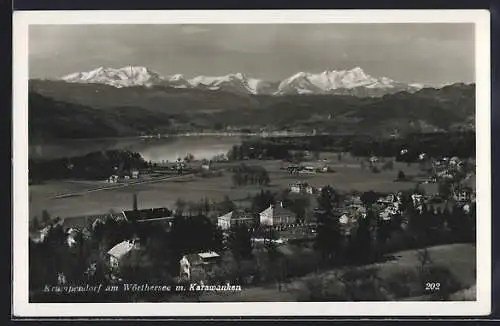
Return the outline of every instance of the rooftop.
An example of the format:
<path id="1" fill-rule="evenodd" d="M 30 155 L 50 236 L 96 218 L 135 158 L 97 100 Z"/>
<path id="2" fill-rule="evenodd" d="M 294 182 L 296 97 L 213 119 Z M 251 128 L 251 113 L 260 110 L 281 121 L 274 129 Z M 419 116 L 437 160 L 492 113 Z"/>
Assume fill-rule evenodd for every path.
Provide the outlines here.
<path id="1" fill-rule="evenodd" d="M 287 216 L 294 215 L 294 213 L 278 204 L 279 205 L 272 205 L 260 213 L 261 214 L 265 213 L 266 212 L 271 211 L 272 216 Z"/>
<path id="2" fill-rule="evenodd" d="M 133 249 L 134 245 L 132 241 L 126 240 L 119 243 L 109 250 L 108 253 L 111 256 L 115 257 L 119 259 L 125 255 Z"/>
<path id="3" fill-rule="evenodd" d="M 219 217 L 218 218 L 226 221 L 244 219 L 252 219 L 252 217 L 250 215 L 250 213 L 247 213 L 242 210 L 235 210 Z"/>
<path id="4" fill-rule="evenodd" d="M 128 220 L 132 219 L 141 220 L 146 220 L 153 219 L 170 217 L 172 216 L 172 212 L 167 208 L 163 207 L 159 208 L 155 208 L 136 210 L 127 210 L 123 211 L 124 216 L 125 215 Z"/>
<path id="5" fill-rule="evenodd" d="M 203 259 L 214 258 L 221 256 L 220 255 L 213 251 L 209 251 L 211 252 L 205 252 L 197 254 Z"/>

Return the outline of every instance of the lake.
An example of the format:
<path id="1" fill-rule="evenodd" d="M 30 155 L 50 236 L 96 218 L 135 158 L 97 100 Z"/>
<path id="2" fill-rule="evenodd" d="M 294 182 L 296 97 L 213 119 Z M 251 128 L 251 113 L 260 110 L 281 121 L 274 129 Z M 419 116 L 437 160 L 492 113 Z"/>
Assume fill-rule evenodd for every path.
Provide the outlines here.
<path id="1" fill-rule="evenodd" d="M 235 145 L 241 143 L 242 138 L 238 136 L 175 136 L 164 138 L 127 138 L 105 139 L 65 140 L 52 141 L 29 145 L 29 152 L 30 158 L 37 158 L 52 159 L 64 157 L 70 157 L 81 156 L 92 152 L 116 149 L 127 150 L 140 153 L 145 160 L 154 162 L 171 161 L 175 161 L 178 157 L 183 158 L 189 153 L 194 155 L 195 159 L 210 159 L 219 154 L 225 154 Z"/>

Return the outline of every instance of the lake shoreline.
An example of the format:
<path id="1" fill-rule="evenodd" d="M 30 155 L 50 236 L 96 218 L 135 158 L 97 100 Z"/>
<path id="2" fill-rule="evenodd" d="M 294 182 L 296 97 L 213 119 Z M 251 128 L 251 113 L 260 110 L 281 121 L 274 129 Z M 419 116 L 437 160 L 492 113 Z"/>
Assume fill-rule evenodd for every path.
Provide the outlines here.
<path id="1" fill-rule="evenodd" d="M 169 134 L 146 135 L 132 136 L 126 136 L 86 138 L 63 138 L 31 139 L 29 141 L 29 145 L 32 146 L 43 145 L 47 143 L 53 143 L 59 141 L 63 142 L 68 141 L 77 141 L 122 140 L 147 139 L 161 139 L 165 138 L 188 137 L 258 137 L 303 137 L 310 136 L 331 135 L 331 133 L 319 133 L 315 134 L 303 132 L 261 132 L 257 133 L 233 132 L 192 132 Z"/>

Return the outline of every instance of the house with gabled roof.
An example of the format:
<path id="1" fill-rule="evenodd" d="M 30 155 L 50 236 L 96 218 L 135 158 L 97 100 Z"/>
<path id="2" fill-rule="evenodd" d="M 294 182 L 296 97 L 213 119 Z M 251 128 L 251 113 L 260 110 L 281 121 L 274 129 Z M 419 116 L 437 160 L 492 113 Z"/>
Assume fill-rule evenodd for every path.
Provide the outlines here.
<path id="1" fill-rule="evenodd" d="M 294 213 L 287 209 L 283 207 L 283 203 L 281 201 L 276 205 L 271 205 L 266 209 L 262 211 L 259 215 L 260 220 L 260 224 L 264 226 L 275 226 L 292 224 L 296 222 L 296 217 Z"/>
<path id="2" fill-rule="evenodd" d="M 228 230 L 232 227 L 239 225 L 243 225 L 250 226 L 254 223 L 254 219 L 251 214 L 242 210 L 233 210 L 217 218 L 217 225 L 223 230 Z"/>
<path id="3" fill-rule="evenodd" d="M 109 264 L 112 269 L 118 268 L 121 260 L 128 254 L 134 250 L 139 250 L 140 246 L 139 239 L 135 238 L 132 240 L 126 240 L 119 243 L 112 247 L 107 253 L 109 260 Z"/>

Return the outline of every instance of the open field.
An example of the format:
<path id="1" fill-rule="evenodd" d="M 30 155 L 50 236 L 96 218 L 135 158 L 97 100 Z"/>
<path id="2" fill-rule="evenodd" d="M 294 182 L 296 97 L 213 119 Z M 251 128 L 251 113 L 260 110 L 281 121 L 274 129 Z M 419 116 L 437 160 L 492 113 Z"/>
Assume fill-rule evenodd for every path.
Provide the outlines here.
<path id="1" fill-rule="evenodd" d="M 453 298 L 459 296 L 461 300 L 475 300 L 475 296 L 471 296 L 471 292 L 475 289 L 476 279 L 476 246 L 468 244 L 453 244 L 431 247 L 428 249 L 433 262 L 447 268 L 452 272 L 459 282 L 462 289 L 467 290 L 467 296 L 465 296 L 459 291 Z M 303 292 L 307 280 L 318 276 L 322 279 L 336 281 L 338 270 L 332 270 L 318 274 L 313 273 L 306 276 L 294 279 L 287 283 L 285 287 L 282 291 L 278 291 L 276 284 L 265 286 L 243 288 L 242 292 L 232 293 L 209 293 L 202 296 L 201 301 L 244 301 L 248 302 L 267 301 L 297 301 L 299 293 Z M 365 268 L 373 267 L 377 267 L 380 278 L 384 280 L 388 280 L 395 274 L 404 270 L 414 270 L 418 267 L 417 250 L 408 250 L 394 254 L 395 260 L 365 266 Z"/>
<path id="2" fill-rule="evenodd" d="M 227 195 L 232 199 L 242 199 L 261 190 L 259 186 L 247 186 L 236 188 L 232 185 L 231 172 L 225 172 L 222 176 L 205 178 L 197 176 L 187 176 L 180 178 L 167 179 L 153 182 L 138 183 L 106 190 L 90 192 L 84 191 L 109 186 L 105 181 L 54 181 L 39 185 L 30 185 L 30 217 L 40 215 L 42 210 L 46 209 L 52 216 L 68 217 L 103 213 L 113 210 L 118 211 L 131 208 L 133 193 L 137 193 L 139 208 L 162 207 L 171 207 L 179 197 L 184 200 L 197 202 L 206 196 L 209 200 L 220 201 Z M 383 192 L 390 192 L 413 188 L 416 182 L 393 182 L 399 170 L 403 171 L 406 175 L 417 175 L 418 167 L 415 163 L 409 166 L 404 163 L 394 162 L 394 169 L 375 173 L 366 168 L 362 170 L 357 159 L 346 157 L 339 162 L 336 158 L 330 158 L 328 164 L 336 171 L 332 173 L 325 173 L 290 175 L 280 168 L 289 165 L 278 160 L 260 161 L 244 161 L 248 165 L 259 165 L 264 167 L 269 171 L 271 182 L 270 186 L 264 188 L 274 191 L 279 191 L 298 181 L 305 181 L 315 187 L 330 185 L 339 190 L 344 191 L 356 190 L 361 192 L 371 190 Z M 215 163 L 214 168 L 225 168 L 241 164 L 240 162 Z M 423 184 L 422 186 L 428 193 L 437 191 L 435 184 Z M 53 199 L 57 195 L 77 192 L 77 195 Z"/>

